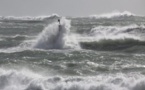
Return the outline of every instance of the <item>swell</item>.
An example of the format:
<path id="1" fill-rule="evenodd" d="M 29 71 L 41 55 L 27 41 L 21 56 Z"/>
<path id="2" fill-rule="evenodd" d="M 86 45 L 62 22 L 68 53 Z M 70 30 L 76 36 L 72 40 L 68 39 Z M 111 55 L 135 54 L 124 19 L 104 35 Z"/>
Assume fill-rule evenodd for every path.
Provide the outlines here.
<path id="1" fill-rule="evenodd" d="M 115 73 L 119 72 L 126 73 L 135 72 L 144 73 L 145 66 L 143 61 L 145 56 L 144 55 L 138 56 L 136 54 L 132 54 L 128 53 L 122 54 L 114 52 L 91 52 L 87 50 L 77 51 L 71 52 L 73 51 L 64 51 L 60 50 L 58 51 L 54 50 L 50 51 L 38 50 L 26 50 L 15 52 L 11 52 L 11 54 L 9 49 L 9 53 L 4 52 L 0 52 L 0 66 L 1 68 L 16 69 L 20 70 L 18 69 L 26 68 L 30 70 L 35 71 L 38 73 L 42 72 L 46 72 L 52 75 L 56 74 L 59 75 L 81 76 L 86 75 L 86 76 L 93 75 L 102 74 L 112 72 L 110 73 Z"/>

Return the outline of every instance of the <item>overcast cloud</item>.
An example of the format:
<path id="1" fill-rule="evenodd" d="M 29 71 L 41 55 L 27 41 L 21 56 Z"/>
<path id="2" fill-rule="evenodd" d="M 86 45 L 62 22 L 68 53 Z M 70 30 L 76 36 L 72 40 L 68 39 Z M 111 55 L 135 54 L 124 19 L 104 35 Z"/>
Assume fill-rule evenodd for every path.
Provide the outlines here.
<path id="1" fill-rule="evenodd" d="M 33 16 L 46 15 L 50 15 L 54 13 L 56 13 L 63 16 L 85 16 L 97 14 L 107 13 L 111 12 L 115 10 L 117 10 L 121 12 L 125 11 L 129 11 L 136 14 L 141 15 L 145 15 L 145 0 L 0 0 L 0 16 Z"/>

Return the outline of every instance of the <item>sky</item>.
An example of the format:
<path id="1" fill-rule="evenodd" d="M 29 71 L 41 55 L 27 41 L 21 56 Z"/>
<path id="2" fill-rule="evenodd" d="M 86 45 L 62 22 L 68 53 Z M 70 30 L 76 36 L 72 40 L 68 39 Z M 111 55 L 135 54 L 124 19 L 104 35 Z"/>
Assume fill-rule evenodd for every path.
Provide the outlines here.
<path id="1" fill-rule="evenodd" d="M 138 15 L 144 15 L 145 17 L 145 0 L 0 0 L 0 16 L 37 16 L 46 15 L 57 14 L 63 16 L 85 16 L 102 14 L 111 12 L 116 11 L 121 11 L 119 12 L 128 11 Z"/>

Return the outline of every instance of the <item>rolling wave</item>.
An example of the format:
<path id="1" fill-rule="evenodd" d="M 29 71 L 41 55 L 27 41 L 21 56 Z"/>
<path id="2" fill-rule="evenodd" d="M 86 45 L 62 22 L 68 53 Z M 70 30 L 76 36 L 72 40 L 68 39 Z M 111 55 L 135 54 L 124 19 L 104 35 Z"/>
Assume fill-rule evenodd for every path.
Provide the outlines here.
<path id="1" fill-rule="evenodd" d="M 91 42 L 80 42 L 81 47 L 84 49 L 98 50 L 115 51 L 124 50 L 128 50 L 137 52 L 137 50 L 140 51 L 144 51 L 145 49 L 145 41 L 136 40 L 132 39 L 120 39 L 116 40 L 106 39 L 108 40 L 104 39 L 103 40 Z"/>

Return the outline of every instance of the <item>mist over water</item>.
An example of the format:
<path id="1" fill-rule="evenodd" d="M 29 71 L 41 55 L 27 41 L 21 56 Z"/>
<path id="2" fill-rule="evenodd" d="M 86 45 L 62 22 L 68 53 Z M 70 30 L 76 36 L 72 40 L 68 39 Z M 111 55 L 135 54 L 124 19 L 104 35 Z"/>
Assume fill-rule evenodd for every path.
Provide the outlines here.
<path id="1" fill-rule="evenodd" d="M 61 17 L 58 15 L 52 15 L 44 17 L 0 17 L 0 90 L 145 90 L 145 64 L 144 60 L 145 56 L 145 17 L 136 15 L 126 11 L 121 13 L 119 12 L 101 15 L 97 15 L 88 17 Z M 60 18 L 60 26 L 57 20 Z"/>

